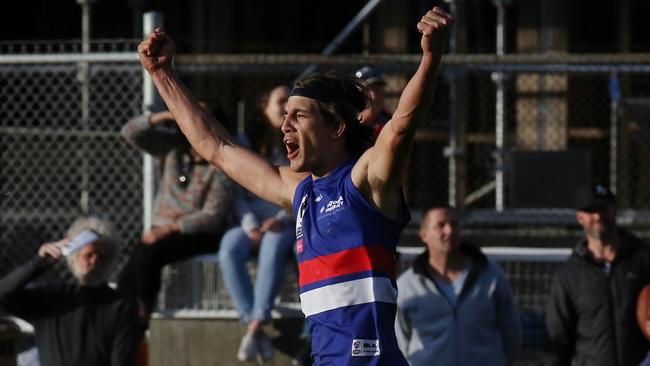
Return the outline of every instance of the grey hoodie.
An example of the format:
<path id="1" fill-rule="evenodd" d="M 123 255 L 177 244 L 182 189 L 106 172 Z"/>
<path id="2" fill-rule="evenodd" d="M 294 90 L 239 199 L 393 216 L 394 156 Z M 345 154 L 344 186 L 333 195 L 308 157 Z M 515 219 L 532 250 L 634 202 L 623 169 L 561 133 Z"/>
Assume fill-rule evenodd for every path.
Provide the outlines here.
<path id="1" fill-rule="evenodd" d="M 396 332 L 399 346 L 411 365 L 416 366 L 426 365 L 465 366 L 479 365 L 484 366 L 508 365 L 512 362 L 521 342 L 521 328 L 516 304 L 509 284 L 502 270 L 497 266 L 489 261 L 479 248 L 467 243 L 461 243 L 460 252 L 473 260 L 455 307 L 444 297 L 428 274 L 428 252 L 419 255 L 412 266 L 397 279 L 398 289 Z"/>

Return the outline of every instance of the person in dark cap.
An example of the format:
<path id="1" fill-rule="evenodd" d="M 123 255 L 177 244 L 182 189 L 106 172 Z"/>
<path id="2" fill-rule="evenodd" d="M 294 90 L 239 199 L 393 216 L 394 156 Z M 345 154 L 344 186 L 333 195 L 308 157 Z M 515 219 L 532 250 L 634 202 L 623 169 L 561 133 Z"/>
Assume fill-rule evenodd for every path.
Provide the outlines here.
<path id="1" fill-rule="evenodd" d="M 355 77 L 366 86 L 370 97 L 370 104 L 361 114 L 361 123 L 366 125 L 372 127 L 375 132 L 375 136 L 378 136 L 382 128 L 392 117 L 391 113 L 387 112 L 384 106 L 384 88 L 386 84 L 383 73 L 377 68 L 370 66 L 365 66 L 356 71 Z"/>
<path id="2" fill-rule="evenodd" d="M 631 233 L 616 226 L 616 200 L 614 195 L 605 185 L 597 184 L 578 193 L 576 215 L 577 221 L 584 231 L 585 237 L 574 249 L 567 262 L 560 267 L 554 276 L 546 320 L 548 332 L 554 349 L 552 365 L 591 365 L 616 366 L 639 365 L 646 353 L 650 344 L 638 328 L 635 315 L 636 301 L 641 289 L 650 282 L 650 248 Z"/>

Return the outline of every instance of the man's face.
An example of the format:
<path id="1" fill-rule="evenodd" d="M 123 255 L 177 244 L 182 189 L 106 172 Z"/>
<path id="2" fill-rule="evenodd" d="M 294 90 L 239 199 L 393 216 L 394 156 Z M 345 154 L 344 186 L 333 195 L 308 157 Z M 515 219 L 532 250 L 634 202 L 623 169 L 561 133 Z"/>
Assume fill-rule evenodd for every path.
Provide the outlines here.
<path id="1" fill-rule="evenodd" d="M 577 210 L 576 217 L 578 222 L 587 236 L 598 240 L 610 238 L 616 232 L 616 208 L 612 205 L 605 205 L 584 211 Z"/>
<path id="2" fill-rule="evenodd" d="M 431 254 L 446 255 L 453 251 L 457 250 L 460 243 L 460 231 L 457 217 L 454 211 L 446 208 L 440 208 L 429 211 L 425 219 L 424 224 L 420 229 L 420 238 L 425 244 Z"/>
<path id="3" fill-rule="evenodd" d="M 315 100 L 300 96 L 291 96 L 287 102 L 284 122 L 282 126 L 282 131 L 284 135 L 283 140 L 287 149 L 287 157 L 290 162 L 291 169 L 297 172 L 313 172 L 317 173 L 318 169 L 323 166 L 324 159 L 327 159 L 327 148 L 330 147 L 330 143 L 335 139 L 333 135 L 334 129 L 327 126 Z"/>
<path id="4" fill-rule="evenodd" d="M 93 286 L 104 282 L 105 280 L 102 266 L 105 264 L 105 255 L 100 251 L 100 246 L 94 243 L 84 247 L 74 254 L 74 256 L 71 267 L 74 275 L 80 283 L 80 284 Z"/>

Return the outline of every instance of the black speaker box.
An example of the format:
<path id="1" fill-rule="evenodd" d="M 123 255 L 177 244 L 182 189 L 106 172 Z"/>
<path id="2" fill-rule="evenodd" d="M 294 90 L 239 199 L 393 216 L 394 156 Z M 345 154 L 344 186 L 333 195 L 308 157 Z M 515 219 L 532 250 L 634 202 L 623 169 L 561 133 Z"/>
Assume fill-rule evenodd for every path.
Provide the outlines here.
<path id="1" fill-rule="evenodd" d="M 519 151 L 511 153 L 509 161 L 509 200 L 508 207 L 513 208 L 575 208 L 577 193 L 580 189 L 591 185 L 591 158 L 590 153 L 577 151 Z"/>

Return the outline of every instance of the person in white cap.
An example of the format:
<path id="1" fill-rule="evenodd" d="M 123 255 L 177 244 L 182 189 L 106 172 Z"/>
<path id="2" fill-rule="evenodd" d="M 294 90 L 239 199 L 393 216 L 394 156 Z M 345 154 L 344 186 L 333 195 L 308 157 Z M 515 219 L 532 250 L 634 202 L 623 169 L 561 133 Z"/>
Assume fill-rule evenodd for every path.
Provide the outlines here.
<path id="1" fill-rule="evenodd" d="M 55 242 L 42 244 L 35 257 L 16 269 L 0 280 L 0 306 L 6 312 L 24 319 L 34 326 L 36 344 L 42 366 L 92 365 L 97 366 L 135 366 L 139 346 L 143 338 L 143 329 L 140 324 L 137 303 L 108 286 L 107 281 L 112 271 L 119 252 L 119 240 L 116 230 L 110 222 L 94 217 L 84 217 L 75 221 L 68 231 L 65 239 Z M 27 286 L 60 259 L 65 259 L 77 283 L 54 284 Z M 79 234 L 92 232 L 95 236 L 76 248 L 73 253 L 68 250 L 73 246 L 71 239 Z"/>

